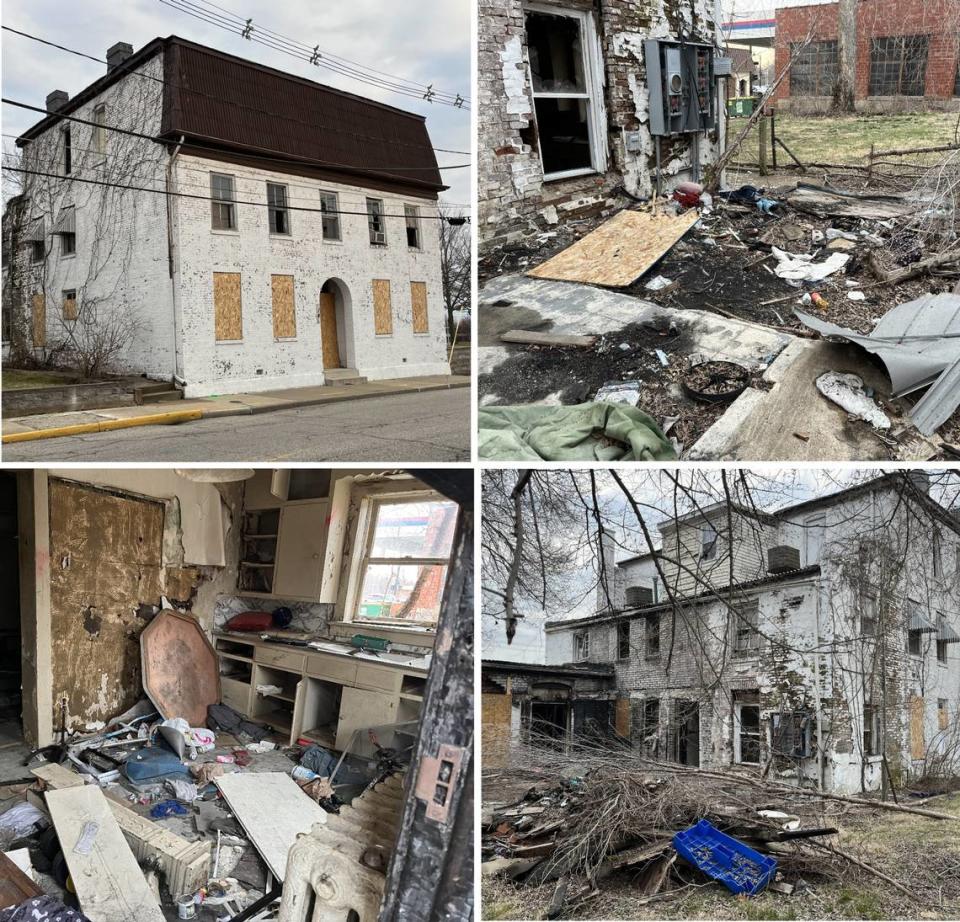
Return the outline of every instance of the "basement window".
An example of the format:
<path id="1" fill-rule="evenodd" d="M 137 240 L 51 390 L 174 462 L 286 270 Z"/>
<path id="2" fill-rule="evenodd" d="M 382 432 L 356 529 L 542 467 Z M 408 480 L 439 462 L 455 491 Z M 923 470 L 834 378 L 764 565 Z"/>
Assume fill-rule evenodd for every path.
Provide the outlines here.
<path id="1" fill-rule="evenodd" d="M 384 221 L 383 200 L 370 198 L 366 198 L 366 202 L 368 218 L 369 237 L 371 245 L 380 246 L 387 246 L 387 241 L 386 230 Z"/>
<path id="2" fill-rule="evenodd" d="M 335 193 L 320 191 L 320 197 L 322 217 L 322 236 L 324 241 L 341 241 L 341 234 L 338 195 Z"/>
<path id="3" fill-rule="evenodd" d="M 574 661 L 579 662 L 583 662 L 588 660 L 590 649 L 590 642 L 589 632 L 584 631 L 574 635 L 573 640 L 573 647 Z"/>
<path id="4" fill-rule="evenodd" d="M 881 754 L 880 714 L 879 709 L 870 704 L 865 704 L 863 718 L 863 755 L 868 756 L 876 756 Z"/>
<path id="5" fill-rule="evenodd" d="M 406 624 L 435 625 L 439 616 L 458 519 L 458 505 L 434 493 L 408 498 L 384 496 L 368 499 L 362 545 L 364 551 L 360 566 L 353 621 L 381 624 Z"/>
<path id="6" fill-rule="evenodd" d="M 213 230 L 236 230 L 236 212 L 234 188 L 234 177 L 230 175 L 211 173 L 211 226 Z"/>
<path id="7" fill-rule="evenodd" d="M 602 145 L 603 132 L 596 59 L 597 38 L 593 18 L 589 12 L 560 9 L 544 4 L 530 4 L 526 11 L 525 23 L 537 132 L 545 181 L 601 171 L 606 167 L 605 151 Z"/>
<path id="8" fill-rule="evenodd" d="M 660 655 L 660 615 L 648 615 L 645 619 L 645 654 L 647 659 L 658 659 Z"/>
<path id="9" fill-rule="evenodd" d="M 757 652 L 761 645 L 761 637 L 759 631 L 759 601 L 755 599 L 733 607 L 734 623 L 734 651 L 739 654 L 749 654 Z"/>
<path id="10" fill-rule="evenodd" d="M 831 96 L 838 77 L 838 41 L 829 41 L 809 42 L 804 48 L 798 43 L 791 44 L 790 50 L 793 63 L 789 76 L 791 96 Z"/>
<path id="11" fill-rule="evenodd" d="M 617 625 L 618 658 L 622 660 L 630 659 L 630 621 L 620 621 Z"/>
<path id="12" fill-rule="evenodd" d="M 924 35 L 877 38 L 871 39 L 870 56 L 869 96 L 923 96 L 925 92 L 929 37 Z"/>
<path id="13" fill-rule="evenodd" d="M 267 192 L 269 223 L 270 233 L 280 235 L 290 235 L 290 227 L 287 194 L 287 187 L 281 184 L 267 183 Z"/>

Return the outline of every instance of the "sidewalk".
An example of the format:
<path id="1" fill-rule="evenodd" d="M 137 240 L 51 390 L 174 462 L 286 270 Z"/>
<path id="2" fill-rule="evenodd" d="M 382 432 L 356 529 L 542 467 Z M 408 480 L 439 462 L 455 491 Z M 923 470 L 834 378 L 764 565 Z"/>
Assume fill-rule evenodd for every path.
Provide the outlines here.
<path id="1" fill-rule="evenodd" d="M 183 400 L 173 403 L 27 416 L 2 421 L 2 440 L 4 444 L 126 428 L 137 426 L 172 424 L 207 418 L 257 414 L 271 411 L 407 393 L 470 387 L 470 376 L 438 376 L 431 376 L 307 387 Z"/>

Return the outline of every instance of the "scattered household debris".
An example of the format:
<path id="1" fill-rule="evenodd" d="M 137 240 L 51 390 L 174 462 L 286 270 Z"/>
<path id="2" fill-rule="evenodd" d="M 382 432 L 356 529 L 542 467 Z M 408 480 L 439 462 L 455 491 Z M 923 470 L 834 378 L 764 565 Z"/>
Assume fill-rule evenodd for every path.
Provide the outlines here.
<path id="1" fill-rule="evenodd" d="M 682 380 L 683 390 L 693 399 L 709 403 L 729 403 L 742 393 L 749 384 L 751 376 L 748 369 L 736 363 L 723 361 L 708 361 L 692 365 Z"/>
<path id="2" fill-rule="evenodd" d="M 849 413 L 869 423 L 877 429 L 885 430 L 891 428 L 891 422 L 888 416 L 882 411 L 865 391 L 862 379 L 853 374 L 845 374 L 834 372 L 829 372 L 820 376 L 816 382 L 817 388 L 823 395 Z"/>
<path id="3" fill-rule="evenodd" d="M 796 255 L 787 253 L 774 246 L 771 251 L 779 264 L 775 270 L 778 276 L 789 281 L 798 282 L 818 282 L 841 270 L 851 258 L 847 255 L 842 253 L 834 253 L 821 263 L 815 263 L 813 255 Z"/>
<path id="4" fill-rule="evenodd" d="M 906 196 L 893 194 L 870 194 L 831 189 L 800 182 L 792 193 L 787 196 L 786 201 L 792 208 L 823 218 L 853 218 L 871 221 L 880 221 L 907 216 L 917 210 L 917 203 L 909 200 Z"/>
<path id="5" fill-rule="evenodd" d="M 593 346 L 598 338 L 594 336 L 575 336 L 545 333 L 533 331 L 512 330 L 500 335 L 500 339 L 504 342 L 531 345 L 568 347 L 581 347 L 588 348 Z"/>
<path id="6" fill-rule="evenodd" d="M 527 273 L 535 278 L 584 282 L 610 287 L 625 287 L 631 284 L 651 267 L 698 222 L 699 214 L 692 209 L 679 215 L 667 213 L 655 214 L 646 211 L 626 210 L 619 212 L 595 230 L 570 247 Z"/>

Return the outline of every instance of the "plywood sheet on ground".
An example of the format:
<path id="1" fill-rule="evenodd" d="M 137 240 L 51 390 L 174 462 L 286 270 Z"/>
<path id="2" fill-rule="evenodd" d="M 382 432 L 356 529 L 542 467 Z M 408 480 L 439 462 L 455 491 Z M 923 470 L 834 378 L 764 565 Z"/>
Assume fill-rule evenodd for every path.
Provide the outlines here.
<path id="1" fill-rule="evenodd" d="M 281 772 L 234 773 L 215 779 L 216 784 L 243 829 L 277 880 L 283 882 L 289 850 L 299 835 L 307 833 L 318 823 L 326 823 L 326 812 L 286 774 Z"/>
<path id="2" fill-rule="evenodd" d="M 631 284 L 664 256 L 699 219 L 698 213 L 693 209 L 681 215 L 654 215 L 648 212 L 622 211 L 577 242 L 528 273 L 530 277 L 587 283 L 610 287 L 625 287 Z"/>
<path id="3" fill-rule="evenodd" d="M 93 922 L 166 922 L 163 913 L 117 823 L 106 799 L 98 786 L 86 786 L 47 791 L 46 800 L 82 911 Z"/>

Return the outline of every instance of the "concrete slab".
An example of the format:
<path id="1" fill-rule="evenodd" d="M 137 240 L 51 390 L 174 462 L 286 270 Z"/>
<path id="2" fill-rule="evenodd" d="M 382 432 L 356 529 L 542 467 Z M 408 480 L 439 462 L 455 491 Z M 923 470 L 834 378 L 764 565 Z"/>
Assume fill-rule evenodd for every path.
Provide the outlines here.
<path id="1" fill-rule="evenodd" d="M 95 412 L 59 413 L 19 417 L 16 422 L 22 427 L 21 431 L 28 430 L 35 431 L 43 429 L 95 423 L 101 422 L 103 418 L 100 410 Z M 7 424 L 4 420 L 3 431 L 7 434 Z"/>
<path id="2" fill-rule="evenodd" d="M 779 356 L 764 375 L 764 379 L 773 385 L 770 391 L 751 389 L 744 392 L 730 408 L 692 447 L 685 458 L 690 460 L 786 461 L 797 462 L 890 460 L 890 449 L 874 436 L 867 423 L 849 419 L 847 413 L 821 395 L 815 386 L 816 378 L 828 371 L 857 374 L 882 397 L 889 397 L 890 383 L 882 370 L 864 362 L 862 350 L 848 344 L 797 340 Z"/>

